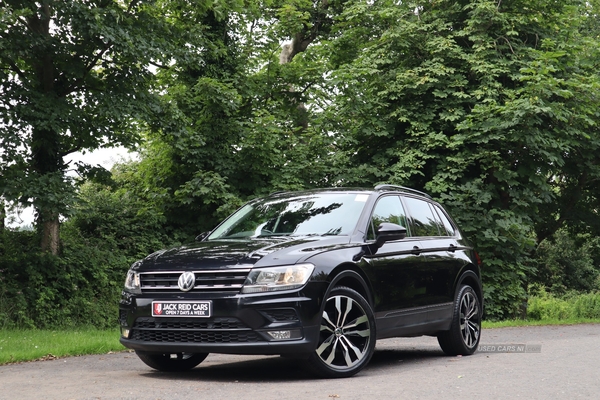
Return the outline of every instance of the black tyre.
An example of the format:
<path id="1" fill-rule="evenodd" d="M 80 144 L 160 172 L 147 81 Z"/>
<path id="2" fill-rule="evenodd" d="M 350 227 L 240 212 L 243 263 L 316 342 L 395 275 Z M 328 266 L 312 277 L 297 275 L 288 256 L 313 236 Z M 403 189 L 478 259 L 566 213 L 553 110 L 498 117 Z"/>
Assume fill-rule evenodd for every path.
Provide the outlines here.
<path id="1" fill-rule="evenodd" d="M 208 355 L 208 353 L 166 353 L 162 354 L 158 353 L 149 353 L 136 351 L 137 356 L 147 365 L 152 368 L 162 371 L 167 371 L 171 372 L 178 371 L 185 371 L 194 368 L 204 360 Z"/>
<path id="2" fill-rule="evenodd" d="M 448 355 L 472 355 L 476 350 L 480 339 L 481 329 L 481 319 L 482 311 L 480 301 L 474 290 L 469 285 L 462 285 L 459 290 L 454 305 L 453 318 L 450 330 L 442 332 L 438 335 L 438 341 L 443 351 Z"/>
<path id="3" fill-rule="evenodd" d="M 326 300 L 322 316 L 320 334 L 316 351 L 312 353 L 307 361 L 307 366 L 312 373 L 325 378 L 340 378 L 353 376 L 365 367 L 373 356 L 376 338 L 375 322 L 372 309 L 369 304 L 358 292 L 346 287 L 336 287 L 330 293 Z"/>

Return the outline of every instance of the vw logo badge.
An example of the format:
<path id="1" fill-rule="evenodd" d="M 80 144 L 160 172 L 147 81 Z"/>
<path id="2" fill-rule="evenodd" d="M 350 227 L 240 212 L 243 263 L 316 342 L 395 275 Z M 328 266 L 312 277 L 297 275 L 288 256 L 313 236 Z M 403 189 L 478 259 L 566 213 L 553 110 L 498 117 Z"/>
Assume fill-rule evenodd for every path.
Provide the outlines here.
<path id="1" fill-rule="evenodd" d="M 193 272 L 185 272 L 179 277 L 178 281 L 178 285 L 181 291 L 182 291 L 186 292 L 192 290 L 195 285 L 195 276 Z"/>

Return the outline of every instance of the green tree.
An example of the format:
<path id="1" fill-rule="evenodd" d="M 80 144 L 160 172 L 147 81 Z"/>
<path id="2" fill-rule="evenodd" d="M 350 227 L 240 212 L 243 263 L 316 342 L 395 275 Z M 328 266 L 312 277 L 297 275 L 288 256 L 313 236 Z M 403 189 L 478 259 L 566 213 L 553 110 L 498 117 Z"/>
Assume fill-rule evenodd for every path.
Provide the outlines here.
<path id="1" fill-rule="evenodd" d="M 453 213 L 482 256 L 488 317 L 500 318 L 513 316 L 526 296 L 526 282 L 533 272 L 530 257 L 537 243 L 550 235 L 567 222 L 572 223 L 584 214 L 598 216 L 589 205 L 597 204 L 600 140 L 598 129 L 598 38 L 588 23 L 593 16 L 589 4 L 576 1 L 478 1 L 411 3 L 354 1 L 345 8 L 336 25 L 336 37 L 328 43 L 333 71 L 331 75 L 339 94 L 329 111 L 332 131 L 337 132 L 339 181 L 353 185 L 368 185 L 374 182 L 391 182 L 424 189 L 437 196 Z"/>
<path id="2" fill-rule="evenodd" d="M 183 24 L 203 24 L 205 33 L 213 45 L 204 52 L 202 66 L 183 58 L 160 70 L 158 74 L 164 93 L 161 114 L 150 123 L 136 177 L 145 198 L 162 199 L 163 212 L 171 226 L 187 230 L 190 236 L 212 228 L 219 220 L 249 198 L 276 190 L 301 188 L 323 184 L 328 137 L 318 130 L 318 117 L 309 116 L 312 100 L 320 91 L 324 62 L 318 55 L 305 52 L 308 46 L 318 35 L 324 23 L 313 22 L 325 15 L 325 3 L 287 1 L 282 4 L 265 2 L 247 3 L 243 9 L 232 7 L 217 13 L 210 10 L 191 19 L 177 21 Z M 292 37 L 304 43 L 294 47 L 294 40 L 284 47 L 286 61 L 282 63 L 282 38 Z M 297 29 L 299 33 L 292 35 L 290 29 Z M 279 23 L 282 17 L 288 24 Z M 287 17 L 296 18 L 293 23 Z"/>
<path id="3" fill-rule="evenodd" d="M 85 164 L 67 165 L 62 158 L 69 153 L 116 145 L 133 146 L 139 137 L 136 119 L 153 111 L 155 100 L 148 90 L 153 74 L 148 66 L 167 64 L 171 58 L 170 38 L 180 35 L 175 27 L 165 22 L 164 9 L 166 5 L 186 7 L 188 2 L 162 1 L 151 2 L 104 0 L 81 1 L 53 0 L 38 1 L 0 0 L 0 125 L 1 159 L 0 194 L 8 200 L 36 206 L 37 225 L 41 235 L 41 249 L 57 254 L 59 242 L 59 216 L 67 214 L 74 197 L 74 188 L 66 173 L 71 168 L 83 175 L 94 175 L 99 169 Z M 189 53 L 193 55 L 197 41 L 190 46 Z"/>

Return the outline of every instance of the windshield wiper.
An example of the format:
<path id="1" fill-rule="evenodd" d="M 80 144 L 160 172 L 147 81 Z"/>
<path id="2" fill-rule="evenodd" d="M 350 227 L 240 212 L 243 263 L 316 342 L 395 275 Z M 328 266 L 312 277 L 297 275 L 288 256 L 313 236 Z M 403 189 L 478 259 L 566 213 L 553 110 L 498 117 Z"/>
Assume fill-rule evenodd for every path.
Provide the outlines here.
<path id="1" fill-rule="evenodd" d="M 321 235 L 322 236 L 336 236 L 340 234 L 342 229 L 341 227 L 337 228 L 332 228 L 326 232 Z"/>
<path id="2" fill-rule="evenodd" d="M 255 236 L 253 237 L 256 238 L 288 238 L 292 235 L 290 234 L 277 233 L 275 234 L 263 234 Z"/>
<path id="3" fill-rule="evenodd" d="M 333 229 L 333 228 L 328 231 L 324 233 L 317 233 L 297 234 L 292 236 L 299 237 L 307 237 L 322 236 L 320 237 L 327 236 L 336 236 L 340 234 L 341 228 Z"/>

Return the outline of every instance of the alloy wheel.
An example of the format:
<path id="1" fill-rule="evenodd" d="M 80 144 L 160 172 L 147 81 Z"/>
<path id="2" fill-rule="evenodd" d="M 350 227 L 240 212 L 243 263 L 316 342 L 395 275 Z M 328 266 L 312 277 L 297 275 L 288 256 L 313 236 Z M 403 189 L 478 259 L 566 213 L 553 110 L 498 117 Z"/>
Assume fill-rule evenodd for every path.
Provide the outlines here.
<path id="1" fill-rule="evenodd" d="M 479 309 L 478 302 L 473 292 L 467 291 L 461 299 L 460 310 L 460 327 L 461 335 L 465 345 L 470 348 L 474 347 L 478 342 L 481 327 L 480 324 Z"/>
<path id="2" fill-rule="evenodd" d="M 372 327 L 366 312 L 360 304 L 352 298 L 344 295 L 337 295 L 329 298 L 326 303 L 323 313 L 320 331 L 321 337 L 316 352 L 320 359 L 331 368 L 343 370 L 352 368 L 363 360 L 369 353 Z"/>

